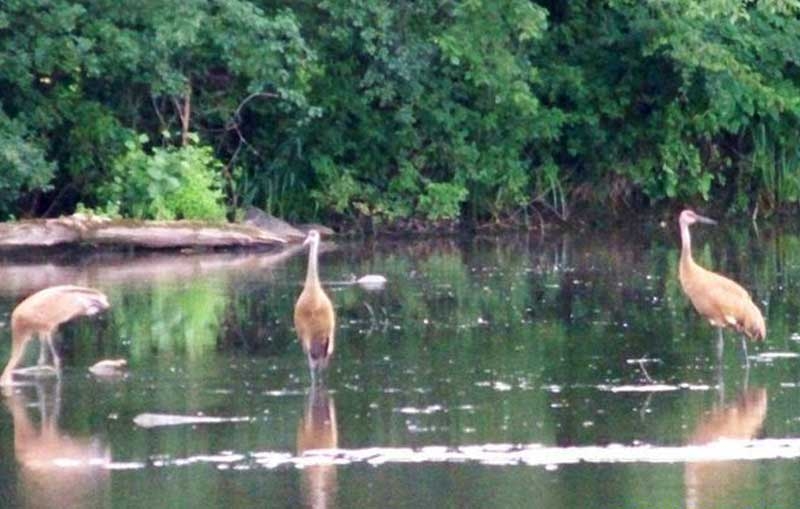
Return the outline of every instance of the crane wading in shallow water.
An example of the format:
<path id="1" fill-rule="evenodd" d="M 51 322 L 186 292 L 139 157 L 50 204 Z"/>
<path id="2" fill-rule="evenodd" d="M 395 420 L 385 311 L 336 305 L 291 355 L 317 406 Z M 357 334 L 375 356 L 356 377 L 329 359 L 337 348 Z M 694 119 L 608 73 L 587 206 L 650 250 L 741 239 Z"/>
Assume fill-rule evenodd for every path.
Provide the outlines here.
<path id="1" fill-rule="evenodd" d="M 318 274 L 318 252 L 320 236 L 316 230 L 310 230 L 303 245 L 309 245 L 309 253 L 307 273 L 304 287 L 295 305 L 294 314 L 294 324 L 303 349 L 307 356 L 313 384 L 317 381 L 317 372 L 327 367 L 330 358 L 334 350 L 334 339 L 335 317 L 332 303 L 322 288 Z"/>
<path id="2" fill-rule="evenodd" d="M 691 239 L 689 227 L 697 222 L 716 225 L 716 221 L 697 214 L 690 210 L 684 210 L 679 218 L 682 246 L 679 270 L 679 279 L 684 292 L 689 298 L 696 310 L 718 330 L 717 354 L 720 361 L 723 347 L 723 328 L 730 327 L 742 334 L 742 346 L 745 357 L 745 362 L 749 366 L 745 336 L 753 340 L 763 340 L 766 335 L 766 328 L 763 316 L 745 289 L 735 282 L 723 276 L 703 268 L 693 260 L 691 252 Z"/>
<path id="3" fill-rule="evenodd" d="M 66 285 L 47 288 L 35 293 L 24 300 L 15 308 L 11 315 L 12 345 L 10 358 L 0 378 L 0 385 L 11 385 L 13 370 L 21 360 L 26 344 L 37 334 L 40 342 L 39 367 L 45 366 L 48 348 L 53 358 L 53 366 L 58 374 L 60 370 L 60 360 L 53 343 L 53 337 L 60 324 L 81 316 L 90 316 L 109 308 L 108 296 L 95 289 L 77 286 Z"/>

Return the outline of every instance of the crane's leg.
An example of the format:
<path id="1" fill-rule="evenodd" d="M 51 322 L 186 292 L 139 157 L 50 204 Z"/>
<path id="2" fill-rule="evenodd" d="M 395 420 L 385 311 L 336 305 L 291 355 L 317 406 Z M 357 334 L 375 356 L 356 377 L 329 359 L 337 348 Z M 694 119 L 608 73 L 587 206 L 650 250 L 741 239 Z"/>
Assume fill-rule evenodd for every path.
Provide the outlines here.
<path id="1" fill-rule="evenodd" d="M 39 356 L 37 364 L 38 367 L 42 367 L 46 365 L 47 359 L 47 346 L 44 341 L 40 338 L 39 345 Z"/>
<path id="2" fill-rule="evenodd" d="M 46 337 L 47 339 L 47 343 L 53 359 L 53 364 L 56 369 L 60 371 L 61 365 L 60 358 L 55 348 L 52 334 L 48 333 Z"/>
<path id="3" fill-rule="evenodd" d="M 43 336 L 46 341 L 52 356 L 53 360 L 53 366 L 55 370 L 57 376 L 60 381 L 61 371 L 61 363 L 60 358 L 54 346 L 52 333 L 48 333 Z"/>
<path id="4" fill-rule="evenodd" d="M 749 370 L 750 365 L 747 345 L 747 341 L 744 335 L 742 333 L 741 338 L 742 350 L 744 357 L 745 364 L 744 364 L 747 369 Z"/>
<path id="5" fill-rule="evenodd" d="M 716 360 L 715 372 L 718 404 L 722 405 L 724 402 L 724 365 L 723 361 L 724 337 L 722 328 L 718 327 L 717 330 L 716 355 L 717 359 Z"/>
<path id="6" fill-rule="evenodd" d="M 19 363 L 24 352 L 24 348 L 27 341 L 17 344 L 12 345 L 12 352 L 9 360 L 0 378 L 0 385 L 8 385 L 12 384 L 12 376 L 14 369 Z"/>
<path id="7" fill-rule="evenodd" d="M 54 429 L 57 429 L 59 416 L 60 416 L 61 400 L 61 379 L 59 375 L 56 380 L 56 384 L 54 388 L 53 417 L 51 421 Z"/>
<path id="8" fill-rule="evenodd" d="M 48 425 L 49 419 L 48 417 L 49 413 L 47 407 L 47 395 L 41 380 L 36 379 L 34 383 L 37 404 L 39 411 L 42 428 L 49 428 Z M 45 347 L 43 343 L 41 347 Z"/>
<path id="9" fill-rule="evenodd" d="M 724 363 L 723 359 L 724 345 L 724 340 L 723 329 L 717 326 L 716 356 L 715 375 L 717 392 L 718 404 L 722 405 L 724 402 Z"/>
<path id="10" fill-rule="evenodd" d="M 749 377 L 750 373 L 749 368 L 749 362 L 745 370 L 745 374 L 743 383 L 743 387 L 742 391 L 745 392 L 748 390 L 749 384 Z"/>
<path id="11" fill-rule="evenodd" d="M 56 371 L 55 363 L 59 360 L 54 348 L 50 334 L 42 333 L 39 338 L 39 356 L 37 366 L 38 370 L 42 371 L 46 370 L 51 371 Z M 48 365 L 47 354 L 49 351 L 53 360 L 53 365 Z"/>
<path id="12" fill-rule="evenodd" d="M 311 383 L 312 387 L 316 386 L 316 371 L 314 363 L 312 360 L 310 353 L 307 356 L 311 380 Z"/>

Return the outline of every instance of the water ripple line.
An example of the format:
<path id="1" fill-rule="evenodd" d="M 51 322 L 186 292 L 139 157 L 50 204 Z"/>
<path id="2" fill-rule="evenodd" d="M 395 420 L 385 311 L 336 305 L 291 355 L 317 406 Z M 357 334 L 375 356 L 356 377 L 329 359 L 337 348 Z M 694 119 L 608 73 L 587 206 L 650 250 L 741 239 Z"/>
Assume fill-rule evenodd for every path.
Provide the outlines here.
<path id="1" fill-rule="evenodd" d="M 434 445 L 417 448 L 403 447 L 372 447 L 356 449 L 323 449 L 306 451 L 300 455 L 279 451 L 265 451 L 242 453 L 227 451 L 217 454 L 208 454 L 177 458 L 160 455 L 147 461 L 111 462 L 105 466 L 110 469 L 129 469 L 155 467 L 179 467 L 200 464 L 212 464 L 219 468 L 240 470 L 254 468 L 274 469 L 284 467 L 306 468 L 313 466 L 365 464 L 375 466 L 410 463 L 475 463 L 488 466 L 540 466 L 549 468 L 582 463 L 600 464 L 725 462 L 800 458 L 800 438 L 785 438 L 781 439 L 722 440 L 702 445 L 670 446 L 612 444 L 604 446 L 555 447 L 538 444 L 487 444 L 453 447 Z"/>

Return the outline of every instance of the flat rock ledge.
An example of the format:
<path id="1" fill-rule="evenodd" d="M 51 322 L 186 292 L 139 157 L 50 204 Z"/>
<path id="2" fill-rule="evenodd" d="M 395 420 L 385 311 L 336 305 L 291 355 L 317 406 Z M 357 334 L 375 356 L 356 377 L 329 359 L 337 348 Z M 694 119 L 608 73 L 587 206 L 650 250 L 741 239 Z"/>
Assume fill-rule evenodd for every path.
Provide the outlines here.
<path id="1" fill-rule="evenodd" d="M 245 224 L 217 223 L 207 223 L 192 221 L 152 221 L 112 220 L 104 217 L 76 214 L 59 218 L 0 223 L 0 249 L 12 249 L 66 245 L 83 245 L 132 247 L 156 249 L 182 248 L 277 247 L 299 239 L 273 233 L 263 228 Z"/>

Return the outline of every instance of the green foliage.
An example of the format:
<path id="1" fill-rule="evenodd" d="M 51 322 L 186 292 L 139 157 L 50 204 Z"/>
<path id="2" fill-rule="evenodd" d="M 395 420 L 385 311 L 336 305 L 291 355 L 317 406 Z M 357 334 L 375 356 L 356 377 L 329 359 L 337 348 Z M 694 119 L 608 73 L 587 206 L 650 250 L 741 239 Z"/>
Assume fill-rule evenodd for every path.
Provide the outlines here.
<path id="1" fill-rule="evenodd" d="M 331 209 L 353 215 L 367 214 L 380 219 L 421 216 L 431 219 L 455 219 L 466 209 L 472 216 L 493 217 L 527 204 L 533 187 L 526 152 L 539 131 L 550 132 L 555 117 L 547 116 L 531 88 L 532 68 L 527 54 L 546 30 L 546 11 L 526 1 L 472 2 L 442 9 L 432 2 L 402 4 L 376 0 L 368 2 L 323 2 L 319 7 L 324 11 L 299 9 L 298 16 L 316 30 L 308 38 L 322 41 L 317 50 L 323 69 L 312 88 L 312 100 L 323 108 L 321 120 L 308 125 L 302 133 L 315 180 L 313 196 L 322 210 Z M 332 182 L 330 168 L 344 168 Z M 322 170 L 319 161 L 328 162 Z"/>
<path id="2" fill-rule="evenodd" d="M 111 182 L 98 191 L 107 211 L 141 219 L 182 219 L 223 220 L 225 216 L 220 175 L 222 165 L 214 156 L 210 147 L 189 145 L 177 148 L 154 148 L 151 155 L 144 151 L 143 145 L 149 140 L 143 135 L 126 143 L 127 152 L 114 162 L 111 173 Z"/>
<path id="3" fill-rule="evenodd" d="M 226 161 L 240 152 L 268 152 L 267 141 L 257 140 L 256 126 L 286 123 L 291 125 L 304 123 L 315 110 L 307 104 L 305 93 L 314 67 L 313 56 L 302 37 L 294 15 L 287 9 L 267 12 L 250 1 L 237 0 L 139 3 L 127 5 L 111 2 L 10 0 L 0 11 L 0 102 L 7 116 L 15 123 L 13 135 L 52 163 L 50 180 L 57 188 L 56 199 L 69 187 L 68 200 L 54 203 L 56 212 L 67 212 L 78 201 L 97 206 L 102 201 L 101 190 L 115 171 L 112 167 L 128 149 L 124 144 L 132 132 L 144 133 L 157 140 L 163 132 L 197 132 L 205 145 L 215 147 L 216 156 Z M 35 187 L 18 184 L 19 178 L 0 175 L 0 185 L 15 189 L 11 204 Z M 252 178 L 257 166 L 251 164 L 243 178 Z M 258 98 L 243 104 L 248 97 Z M 234 182 L 227 188 L 238 189 Z"/>
<path id="4" fill-rule="evenodd" d="M 188 365 L 195 364 L 216 347 L 219 339 L 226 302 L 226 280 L 211 277 L 200 279 L 193 279 L 177 285 L 174 281 L 158 282 L 147 288 L 147 292 L 133 292 L 125 297 L 124 305 L 111 307 L 112 320 L 119 328 L 121 337 L 134 337 L 139 339 L 131 344 L 131 361 L 145 363 L 174 362 L 176 354 L 183 354 Z M 151 321 L 142 321 L 143 316 L 151 317 Z M 121 295 L 116 301 L 122 301 Z"/>
<path id="5" fill-rule="evenodd" d="M 319 201 L 322 205 L 339 213 L 344 213 L 363 191 L 352 176 L 352 170 L 345 167 L 337 166 L 330 158 L 322 157 L 312 161 L 312 165 L 316 172 L 320 185 L 320 189 L 311 192 L 311 197 Z"/>
<path id="6" fill-rule="evenodd" d="M 792 129 L 777 133 L 769 132 L 770 127 L 764 124 L 754 125 L 751 131 L 752 141 L 751 159 L 745 161 L 752 169 L 752 180 L 758 180 L 761 199 L 768 209 L 776 208 L 785 203 L 800 203 L 800 146 L 795 145 L 790 138 L 794 138 L 796 130 Z M 736 205 L 741 205 L 745 200 L 738 196 L 739 201 Z"/>
<path id="7" fill-rule="evenodd" d="M 172 173 L 156 171 L 151 197 L 139 196 L 135 213 L 120 202 L 119 213 L 152 216 L 205 215 L 210 205 L 191 202 L 205 188 L 223 189 L 231 209 L 253 204 L 290 219 L 369 219 L 374 223 L 406 219 L 499 221 L 527 217 L 532 206 L 565 218 L 579 202 L 625 201 L 638 206 L 713 199 L 735 209 L 773 209 L 800 203 L 797 130 L 800 108 L 800 6 L 793 0 L 746 2 L 740 0 L 590 1 L 471 0 L 463 2 L 364 0 L 295 1 L 235 0 L 144 3 L 12 0 L 0 11 L 0 142 L 8 171 L 0 175 L 1 216 L 68 211 L 78 202 L 105 207 L 120 165 L 160 167 L 170 150 L 134 157 L 124 142 L 137 132 L 158 140 L 165 132 L 185 145 L 191 131 L 223 166 L 213 169 L 225 182 L 203 180 L 207 172 L 185 177 L 197 186 L 163 204 L 174 183 Z M 193 168 L 207 166 L 200 155 L 185 153 Z"/>
<path id="8" fill-rule="evenodd" d="M 464 187 L 453 183 L 440 183 L 430 182 L 426 184 L 426 192 L 420 197 L 419 204 L 420 210 L 426 214 L 427 218 L 432 220 L 445 219 L 450 219 L 458 217 L 461 203 L 466 199 L 468 192 Z"/>
<path id="9" fill-rule="evenodd" d="M 35 189 L 47 189 L 53 176 L 53 165 L 47 161 L 40 145 L 28 135 L 24 128 L 20 123 L 10 119 L 0 110 L 0 219 L 6 218 L 15 211 L 16 200 L 22 192 Z"/>

